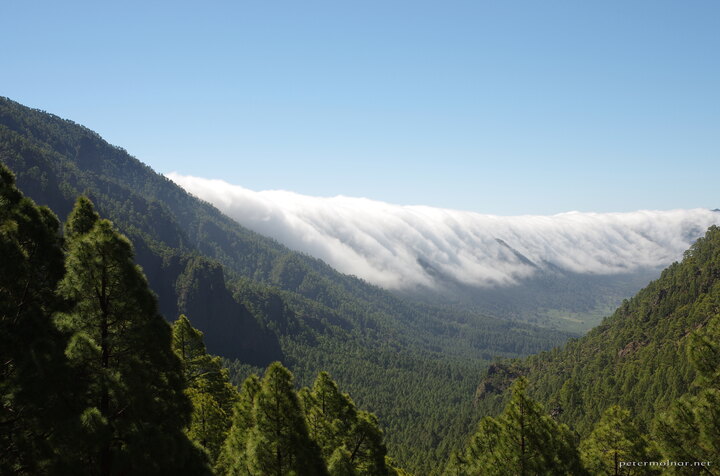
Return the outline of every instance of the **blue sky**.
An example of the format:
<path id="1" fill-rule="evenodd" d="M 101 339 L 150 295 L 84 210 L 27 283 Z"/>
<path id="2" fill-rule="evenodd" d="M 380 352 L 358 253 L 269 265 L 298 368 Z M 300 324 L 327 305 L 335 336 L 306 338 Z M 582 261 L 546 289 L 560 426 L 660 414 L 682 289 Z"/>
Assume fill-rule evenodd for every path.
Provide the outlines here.
<path id="1" fill-rule="evenodd" d="M 572 210 L 600 212 L 720 206 L 720 1 L 669 2 L 661 1 L 376 1 L 50 2 L 7 0 L 0 5 L 2 57 L 0 94 L 86 125 L 159 171 L 222 179 L 254 190 L 283 189 L 309 195 L 359 196 L 400 204 L 419 204 L 505 215 L 555 213 Z"/>

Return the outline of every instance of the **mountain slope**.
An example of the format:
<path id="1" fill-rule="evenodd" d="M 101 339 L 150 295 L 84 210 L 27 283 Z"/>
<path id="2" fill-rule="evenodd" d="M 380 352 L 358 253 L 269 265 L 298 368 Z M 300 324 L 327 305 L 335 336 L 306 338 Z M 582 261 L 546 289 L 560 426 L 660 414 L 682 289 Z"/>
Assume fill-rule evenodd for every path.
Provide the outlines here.
<path id="1" fill-rule="evenodd" d="M 654 417 L 667 409 L 670 404 L 688 391 L 696 375 L 687 353 L 689 337 L 720 312 L 720 228 L 714 226 L 686 252 L 683 260 L 665 269 L 660 277 L 624 303 L 599 326 L 580 339 L 569 342 L 563 347 L 523 359 L 505 362 L 491 366 L 477 390 L 477 404 L 482 414 L 496 413 L 504 397 L 503 391 L 514 378 L 523 374 L 529 379 L 531 395 L 553 411 L 561 421 L 569 424 L 582 436 L 586 437 L 605 409 L 616 404 L 628 409 L 642 430 L 647 430 Z"/>
<path id="2" fill-rule="evenodd" d="M 205 334 L 209 351 L 259 367 L 279 358 L 292 369 L 301 384 L 308 384 L 320 370 L 326 370 L 366 408 L 377 413 L 386 430 L 391 455 L 410 468 L 427 474 L 460 439 L 472 412 L 468 397 L 474 388 L 473 378 L 493 357 L 511 357 L 540 351 L 564 341 L 569 335 L 446 308 L 412 304 L 353 277 L 340 274 L 322 262 L 294 252 L 242 227 L 207 203 L 198 200 L 121 149 L 109 145 L 91 130 L 41 111 L 32 110 L 7 99 L 0 99 L 0 160 L 16 172 L 18 186 L 38 203 L 48 205 L 61 217 L 67 216 L 78 193 L 88 194 L 102 216 L 110 218 L 134 242 L 137 257 L 159 299 L 161 312 L 171 320 L 184 311 Z"/>

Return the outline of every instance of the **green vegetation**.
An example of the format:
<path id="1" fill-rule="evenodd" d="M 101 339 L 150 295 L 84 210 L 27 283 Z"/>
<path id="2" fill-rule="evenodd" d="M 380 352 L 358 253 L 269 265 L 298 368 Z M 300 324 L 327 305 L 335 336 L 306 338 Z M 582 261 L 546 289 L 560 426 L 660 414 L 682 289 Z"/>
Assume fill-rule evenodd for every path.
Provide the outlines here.
<path id="1" fill-rule="evenodd" d="M 309 437 L 299 400 L 295 391 L 292 374 L 279 363 L 273 363 L 268 369 L 253 400 L 253 426 L 249 428 L 245 447 L 230 448 L 228 452 L 237 451 L 241 459 L 246 459 L 249 472 L 253 474 L 289 474 L 301 472 L 321 475 L 326 473 L 317 445 Z"/>
<path id="2" fill-rule="evenodd" d="M 139 474 L 213 474 L 247 474 L 253 475 L 396 474 L 386 462 L 386 448 L 375 415 L 356 409 L 352 401 L 325 372 L 319 376 L 314 387 L 296 392 L 291 372 L 277 362 L 269 366 L 261 382 L 257 376 L 248 377 L 240 394 L 231 383 L 219 357 L 207 354 L 202 335 L 183 314 L 171 327 L 158 313 L 156 301 L 140 268 L 134 264 L 132 245 L 108 220 L 101 219 L 87 197 L 79 198 L 65 225 L 64 242 L 59 233 L 59 223 L 47 209 L 39 208 L 15 189 L 12 175 L 4 166 L 0 166 L 0 195 L 2 202 L 0 249 L 7 251 L 0 289 L 2 336 L 8 345 L 3 347 L 2 404 L 0 467 L 4 474 L 75 474 L 79 471 L 100 475 Z"/>
<path id="3" fill-rule="evenodd" d="M 615 404 L 629 410 L 641 430 L 646 431 L 655 416 L 688 391 L 697 373 L 686 351 L 693 332 L 706 326 L 712 316 L 716 314 L 720 290 L 720 230 L 713 226 L 703 238 L 699 239 L 685 254 L 684 260 L 665 269 L 660 278 L 652 282 L 631 299 L 627 300 L 599 326 L 580 339 L 568 342 L 565 346 L 520 360 L 505 362 L 502 367 L 514 370 L 507 375 L 525 375 L 529 379 L 529 393 L 549 408 L 562 408 L 559 420 L 572 425 L 582 436 L 587 435 L 606 409 Z M 506 385 L 498 381 L 499 371 L 482 381 L 479 391 L 482 397 L 479 402 L 481 409 L 494 413 L 501 404 L 498 391 L 482 391 L 487 386 L 502 390 Z"/>
<path id="4" fill-rule="evenodd" d="M 187 438 L 184 431 L 193 408 L 183 392 L 184 383 L 178 359 L 170 348 L 170 327 L 157 312 L 156 301 L 134 261 L 130 241 L 116 232 L 109 221 L 100 219 L 87 199 L 80 199 L 67 222 L 64 253 L 57 221 L 47 209 L 39 208 L 19 194 L 7 169 L 0 165 L 2 212 L 0 243 L 5 254 L 0 289 L 2 335 L 9 345 L 3 346 L 2 407 L 0 462 L 4 474 L 75 474 L 82 467 L 90 474 L 210 474 L 204 457 Z"/>
<path id="5" fill-rule="evenodd" d="M 651 432 L 643 434 L 633 421 L 631 412 L 615 404 L 608 408 L 589 434 L 577 444 L 577 439 L 566 425 L 556 421 L 557 410 L 552 417 L 544 412 L 543 406 L 528 397 L 526 391 L 527 379 L 521 376 L 513 386 L 510 399 L 503 413 L 497 418 L 486 417 L 481 420 L 476 432 L 464 450 L 453 455 L 446 471 L 447 475 L 504 474 L 562 475 L 603 474 L 720 474 L 716 466 L 720 463 L 720 415 L 718 411 L 720 400 L 718 377 L 720 372 L 720 316 L 716 309 L 706 328 L 693 332 L 687 348 L 697 376 L 689 391 L 656 417 Z"/>
<path id="6" fill-rule="evenodd" d="M 324 372 L 318 376 L 312 388 L 304 388 L 296 392 L 293 383 L 293 375 L 276 361 L 268 367 L 262 380 L 256 375 L 249 376 L 242 385 L 229 434 L 225 442 L 216 466 L 216 474 L 231 475 L 302 474 L 309 475 L 361 475 L 393 476 L 398 474 L 398 470 L 388 463 L 382 432 L 374 415 L 357 409 L 348 395 L 340 393 L 336 383 Z"/>
<path id="7" fill-rule="evenodd" d="M 550 351 L 540 352 L 567 339 L 566 334 L 452 308 L 410 303 L 246 230 L 83 127 L 0 99 L 0 161 L 17 169 L 18 181 L 38 201 L 69 217 L 63 231 L 54 213 L 20 194 L 10 170 L 0 166 L 0 474 L 100 474 L 403 475 L 398 465 L 423 475 L 445 470 L 447 474 L 686 474 L 686 467 L 628 466 L 627 461 L 709 462 L 691 471 L 720 475 L 720 228 L 713 227 L 674 265 L 585 336 Z M 552 320 L 578 317 L 557 312 L 549 297 L 536 311 Z M 180 317 L 170 326 L 161 315 Z"/>
<path id="8" fill-rule="evenodd" d="M 291 369 L 300 385 L 310 385 L 319 372 L 326 369 L 364 407 L 377 415 L 387 435 L 388 454 L 400 464 L 424 474 L 441 464 L 455 445 L 463 439 L 474 416 L 471 398 L 477 376 L 492 359 L 532 354 L 564 342 L 570 335 L 451 308 L 410 303 L 356 278 L 337 273 L 322 262 L 291 251 L 275 242 L 246 230 L 208 204 L 197 200 L 117 147 L 110 146 L 95 133 L 79 125 L 0 98 L 0 160 L 15 171 L 20 188 L 37 202 L 49 206 L 58 216 L 68 216 L 78 195 L 87 194 L 99 211 L 133 242 L 136 258 L 158 300 L 160 314 L 170 318 L 183 314 L 191 317 L 194 326 L 201 330 L 209 352 L 226 359 L 230 380 L 238 386 L 252 372 L 278 360 Z"/>
<path id="9" fill-rule="evenodd" d="M 193 406 L 193 411 L 188 433 L 189 438 L 207 451 L 210 461 L 214 464 L 230 429 L 232 412 L 238 397 L 236 388 L 229 381 L 227 369 L 223 368 L 219 357 L 209 355 L 206 350 L 202 332 L 192 327 L 186 315 L 181 315 L 172 326 L 172 349 L 179 358 L 181 363 L 182 373 L 186 383 L 186 392 Z"/>
<path id="10" fill-rule="evenodd" d="M 463 453 L 455 455 L 448 470 L 449 474 L 481 474 L 496 475 L 521 474 L 565 475 L 582 476 L 584 472 L 577 449 L 574 446 L 573 436 L 568 427 L 557 422 L 543 411 L 542 407 L 526 396 L 526 379 L 520 378 L 512 387 L 510 400 L 504 411 L 498 418 L 484 417 L 479 424 L 478 430 Z"/>
<path id="11" fill-rule="evenodd" d="M 680 461 L 712 461 L 712 475 L 720 472 L 717 467 L 720 462 L 720 316 L 718 305 L 720 301 L 714 300 L 712 307 L 706 308 L 714 316 L 708 323 L 706 328 L 692 335 L 688 350 L 689 357 L 696 371 L 696 379 L 688 392 L 672 404 L 669 410 L 660 416 L 655 423 L 654 430 L 661 451 L 669 458 Z"/>
<path id="12" fill-rule="evenodd" d="M 538 312 L 538 319 L 543 322 L 547 322 L 550 327 L 554 326 L 570 332 L 574 332 L 578 334 L 584 334 L 593 328 L 601 324 L 604 318 L 612 314 L 617 307 L 617 303 L 600 305 L 596 308 L 590 309 L 583 312 L 564 311 L 557 309 L 552 309 L 542 310 Z M 650 278 L 644 282 L 647 283 Z"/>
<path id="13" fill-rule="evenodd" d="M 341 393 L 335 383 L 326 372 L 321 372 L 314 383 L 312 389 L 303 389 L 300 395 L 306 414 L 306 419 L 311 437 L 320 444 L 321 453 L 326 460 L 332 462 L 330 466 L 331 472 L 346 474 L 387 474 L 386 461 L 385 462 L 386 449 L 382 441 L 382 434 L 378 427 L 378 422 L 374 415 L 363 411 L 357 411 L 349 395 Z"/>
<path id="14" fill-rule="evenodd" d="M 83 467 L 96 468 L 97 473 L 105 475 L 120 472 L 142 472 L 157 474 L 170 471 L 176 474 L 201 474 L 204 461 L 182 433 L 191 408 L 183 393 L 183 382 L 178 360 L 170 348 L 170 328 L 158 312 L 156 301 L 138 267 L 134 264 L 131 243 L 116 231 L 108 220 L 100 220 L 88 200 L 82 197 L 70 216 L 66 227 L 67 253 L 65 263 L 65 275 L 58 287 L 58 295 L 72 304 L 67 311 L 59 314 L 56 320 L 58 327 L 71 336 L 65 354 L 83 384 L 74 401 L 80 408 L 83 429 L 82 454 Z M 165 448 L 176 449 L 166 453 Z"/>
<path id="15" fill-rule="evenodd" d="M 615 405 L 608 408 L 590 434 L 580 445 L 582 460 L 586 468 L 593 474 L 619 474 L 623 471 L 620 463 L 631 461 L 660 461 L 660 455 L 651 448 L 647 439 L 641 434 L 632 421 L 629 411 Z M 654 473 L 653 468 L 643 467 L 635 470 L 640 474 Z"/>
<path id="16" fill-rule="evenodd" d="M 622 467 L 619 462 L 641 461 L 710 462 L 708 466 L 693 469 L 708 474 L 718 474 L 717 466 L 720 462 L 720 377 L 720 228 L 712 227 L 685 254 L 683 261 L 672 265 L 659 278 L 622 305 L 615 313 L 587 335 L 560 348 L 524 359 L 505 362 L 491 366 L 477 392 L 477 402 L 481 412 L 495 415 L 507 397 L 504 391 L 518 376 L 527 381 L 528 394 L 551 411 L 557 421 L 568 425 L 577 433 L 584 466 L 594 474 L 654 474 L 660 471 L 687 475 L 687 467 Z"/>
<path id="17" fill-rule="evenodd" d="M 55 294 L 55 290 L 64 273 L 64 258 L 58 220 L 47 208 L 37 207 L 15 188 L 13 175 L 0 164 L 0 358 L 0 474 L 64 473 L 72 462 L 70 457 L 59 459 L 58 454 L 68 455 L 70 449 L 57 429 L 64 428 L 72 435 L 77 429 L 76 416 L 71 409 L 72 393 L 46 390 L 61 389 L 64 383 L 73 379 L 72 370 L 64 357 L 68 336 L 60 332 L 52 322 L 52 316 L 64 306 Z"/>

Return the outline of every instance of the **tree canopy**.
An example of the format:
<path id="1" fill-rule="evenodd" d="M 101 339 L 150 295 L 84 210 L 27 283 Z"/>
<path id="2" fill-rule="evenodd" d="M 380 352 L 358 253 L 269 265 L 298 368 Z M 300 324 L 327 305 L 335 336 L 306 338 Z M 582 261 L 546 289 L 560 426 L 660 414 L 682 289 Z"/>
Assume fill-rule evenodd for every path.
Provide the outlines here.
<path id="1" fill-rule="evenodd" d="M 183 391 L 185 384 L 179 359 L 172 351 L 170 327 L 158 312 L 155 297 L 149 288 L 143 274 L 134 262 L 131 243 L 116 231 L 110 221 L 99 218 L 87 199 L 81 198 L 68 219 L 68 249 L 65 275 L 58 287 L 59 295 L 72 303 L 71 307 L 60 315 L 57 321 L 60 328 L 71 334 L 66 352 L 71 366 L 77 371 L 83 390 L 76 401 L 80 405 L 84 436 L 78 451 L 90 473 L 102 475 L 130 473 L 165 474 L 171 470 L 178 474 L 198 474 L 207 470 L 203 456 L 189 442 L 183 432 L 193 409 Z"/>

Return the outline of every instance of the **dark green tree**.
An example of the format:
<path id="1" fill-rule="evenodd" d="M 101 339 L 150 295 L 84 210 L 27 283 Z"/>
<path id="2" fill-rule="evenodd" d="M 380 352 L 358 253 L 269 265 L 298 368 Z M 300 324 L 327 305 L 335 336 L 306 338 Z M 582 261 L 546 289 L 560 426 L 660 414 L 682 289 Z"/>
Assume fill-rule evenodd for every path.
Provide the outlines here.
<path id="1" fill-rule="evenodd" d="M 190 399 L 193 408 L 190 425 L 187 430 L 188 437 L 207 451 L 211 464 L 215 462 L 227 434 L 230 417 L 223 409 L 208 387 L 201 385 L 197 387 L 186 388 L 186 394 Z"/>
<path id="2" fill-rule="evenodd" d="M 248 457 L 247 450 L 250 433 L 255 426 L 254 408 L 255 398 L 261 387 L 260 379 L 256 375 L 252 375 L 243 382 L 237 403 L 234 409 L 232 425 L 219 456 L 215 469 L 216 473 L 220 475 L 243 476 L 252 474 L 251 470 L 248 465 Z"/>
<path id="3" fill-rule="evenodd" d="M 76 237 L 89 233 L 100 219 L 99 215 L 95 210 L 91 201 L 86 196 L 80 196 L 76 201 L 75 206 L 69 216 L 65 224 L 65 235 L 67 239 L 71 240 Z"/>
<path id="4" fill-rule="evenodd" d="M 688 351 L 689 357 L 697 372 L 697 377 L 690 392 L 682 397 L 665 413 L 655 423 L 654 432 L 659 448 L 666 459 L 673 461 L 710 463 L 700 468 L 692 468 L 700 474 L 720 474 L 720 406 L 720 312 L 720 293 L 712 293 L 714 298 L 706 297 L 702 303 L 703 310 L 713 316 L 703 330 L 692 335 Z M 680 473 L 689 471 L 684 467 L 670 467 L 667 471 Z"/>
<path id="5" fill-rule="evenodd" d="M 115 230 L 109 221 L 99 219 L 88 200 L 80 199 L 67 221 L 68 251 L 65 276 L 58 286 L 60 295 L 73 303 L 72 308 L 57 320 L 61 328 L 73 333 L 65 353 L 78 371 L 85 390 L 78 400 L 83 407 L 81 419 L 86 437 L 77 448 L 84 461 L 84 470 L 89 474 L 205 474 L 208 470 L 204 456 L 188 439 L 182 429 L 188 425 L 192 407 L 183 390 L 185 385 L 180 362 L 172 350 L 170 327 L 158 313 L 156 301 L 140 269 L 134 264 L 132 247 L 129 241 Z"/>
<path id="6" fill-rule="evenodd" d="M 481 420 L 478 430 L 463 453 L 455 455 L 447 471 L 448 474 L 469 475 L 517 475 L 521 476 L 538 475 L 570 475 L 574 476 L 586 474 L 581 462 L 573 437 L 567 426 L 558 423 L 545 413 L 540 405 L 529 398 L 526 393 L 527 381 L 521 377 L 512 385 L 512 397 L 501 415 L 497 418 L 486 417 Z"/>
<path id="7" fill-rule="evenodd" d="M 342 394 L 335 383 L 327 372 L 321 372 L 316 379 L 311 389 L 305 388 L 301 390 L 299 395 L 303 404 L 310 437 L 320 446 L 324 458 L 328 460 L 335 450 L 346 443 L 345 439 L 348 437 L 357 418 L 357 411 L 347 395 Z"/>
<path id="8" fill-rule="evenodd" d="M 330 476 L 355 476 L 358 474 L 351 460 L 351 455 L 344 446 L 336 448 L 328 460 L 327 466 Z"/>
<path id="9" fill-rule="evenodd" d="M 23 197 L 14 184 L 14 175 L 0 163 L 0 474 L 38 474 L 72 472 L 68 461 L 72 430 L 77 416 L 72 410 L 72 390 L 67 383 L 73 381 L 64 353 L 66 339 L 53 325 L 52 316 L 61 306 L 54 293 L 64 271 L 59 222 L 46 207 L 37 207 L 30 199 Z"/>
<path id="10" fill-rule="evenodd" d="M 326 475 L 327 471 L 316 444 L 310 439 L 301 406 L 293 385 L 293 375 L 277 361 L 269 366 L 263 378 L 261 387 L 255 398 L 254 408 L 255 426 L 251 429 L 247 445 L 248 465 L 253 474 L 278 476 L 291 475 Z"/>
<path id="11" fill-rule="evenodd" d="M 357 412 L 357 418 L 350 433 L 346 447 L 350 454 L 350 461 L 354 466 L 359 474 L 376 475 L 384 475 L 388 474 L 388 468 L 386 464 L 386 455 L 387 451 L 383 441 L 383 434 L 379 426 L 377 418 L 374 414 L 361 410 Z"/>
<path id="12" fill-rule="evenodd" d="M 344 468 L 346 454 L 348 462 L 358 474 L 375 475 L 387 475 L 388 471 L 385 461 L 387 450 L 382 440 L 383 436 L 375 416 L 365 411 L 358 411 L 348 394 L 341 393 L 336 384 L 327 372 L 320 372 L 311 389 L 304 389 L 299 393 L 305 410 L 305 416 L 311 438 L 318 444 L 329 467 Z"/>
<path id="13" fill-rule="evenodd" d="M 501 430 L 500 426 L 496 420 L 490 417 L 483 417 L 479 423 L 476 431 L 471 438 L 465 450 L 452 454 L 445 474 L 461 476 L 473 474 L 473 471 L 479 470 L 484 465 L 498 464 L 494 461 L 498 458 L 496 448 L 499 443 Z"/>
<path id="14" fill-rule="evenodd" d="M 186 392 L 192 403 L 193 411 L 188 433 L 191 439 L 207 451 L 213 465 L 216 461 L 231 425 L 233 408 L 238 397 L 237 391 L 228 379 L 228 371 L 222 367 L 220 357 L 208 355 L 203 339 L 203 333 L 193 327 L 185 315 L 181 315 L 172 326 L 172 349 L 180 359 L 182 370 L 187 386 Z"/>
<path id="15" fill-rule="evenodd" d="M 585 467 L 591 474 L 606 475 L 657 474 L 657 468 L 649 466 L 623 466 L 621 462 L 632 462 L 657 461 L 656 456 L 650 451 L 648 442 L 631 420 L 630 412 L 615 405 L 606 410 L 602 417 L 589 436 L 580 445 L 581 458 Z"/>

